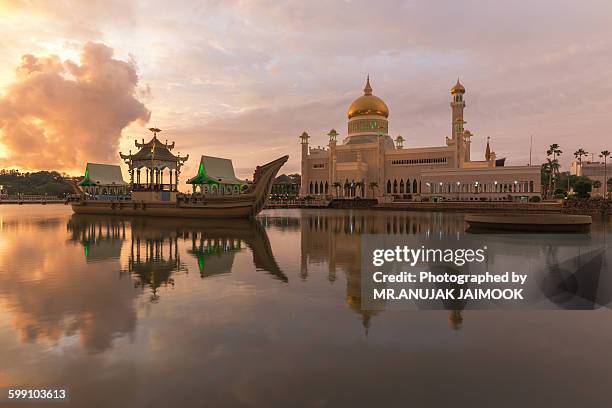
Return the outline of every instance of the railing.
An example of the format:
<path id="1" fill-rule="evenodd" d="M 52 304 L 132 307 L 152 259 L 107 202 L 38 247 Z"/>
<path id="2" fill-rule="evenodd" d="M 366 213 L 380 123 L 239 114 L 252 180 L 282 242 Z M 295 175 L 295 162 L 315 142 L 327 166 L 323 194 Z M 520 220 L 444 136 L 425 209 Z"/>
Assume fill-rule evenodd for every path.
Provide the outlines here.
<path id="1" fill-rule="evenodd" d="M 67 198 L 63 196 L 55 196 L 43 194 L 12 194 L 10 195 L 0 195 L 0 203 L 22 203 L 27 202 L 36 203 L 59 202 L 64 202 Z"/>
<path id="2" fill-rule="evenodd" d="M 134 184 L 132 190 L 133 191 L 177 191 L 176 186 L 175 184 Z"/>
<path id="3" fill-rule="evenodd" d="M 326 207 L 330 204 L 330 200 L 324 199 L 314 199 L 308 200 L 302 199 L 298 199 L 276 200 L 272 199 L 267 203 L 266 208 L 305 208 L 309 207 L 316 208 Z"/>

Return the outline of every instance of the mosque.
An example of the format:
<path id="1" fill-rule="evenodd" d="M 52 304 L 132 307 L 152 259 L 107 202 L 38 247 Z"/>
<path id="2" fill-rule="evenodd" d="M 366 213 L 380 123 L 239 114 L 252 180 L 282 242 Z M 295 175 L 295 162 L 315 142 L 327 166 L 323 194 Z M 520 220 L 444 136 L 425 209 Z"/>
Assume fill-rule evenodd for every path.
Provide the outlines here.
<path id="1" fill-rule="evenodd" d="M 382 99 L 374 95 L 368 75 L 363 95 L 352 102 L 348 110 L 348 135 L 338 144 L 338 132 L 334 129 L 329 130 L 329 147 L 309 147 L 309 134 L 305 132 L 301 134 L 301 196 L 353 198 L 358 197 L 376 198 L 380 201 L 407 200 L 424 201 L 471 201 L 475 200 L 492 201 L 525 201 L 534 196 L 541 196 L 540 166 L 505 166 L 505 159 L 498 159 L 488 140 L 483 160 L 472 160 L 471 149 L 471 132 L 464 127 L 465 88 L 458 79 L 450 91 L 451 131 L 442 146 L 410 148 L 403 148 L 404 138 L 399 135 L 393 140 L 389 135 L 389 109 Z"/>

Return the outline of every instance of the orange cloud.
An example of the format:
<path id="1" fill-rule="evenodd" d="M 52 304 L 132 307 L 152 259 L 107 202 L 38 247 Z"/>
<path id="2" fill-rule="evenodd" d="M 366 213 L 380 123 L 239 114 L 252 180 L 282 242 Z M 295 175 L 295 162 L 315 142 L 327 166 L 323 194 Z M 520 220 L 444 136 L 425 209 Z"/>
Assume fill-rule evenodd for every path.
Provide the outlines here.
<path id="1" fill-rule="evenodd" d="M 122 130 L 134 121 L 145 122 L 149 120 L 150 112 L 138 98 L 138 75 L 134 61 L 122 61 L 113 58 L 113 50 L 103 44 L 88 42 L 83 48 L 79 64 L 70 60 L 62 62 L 57 56 L 39 57 L 25 54 L 16 70 L 16 81 L 9 86 L 5 95 L 0 98 L 0 141 L 7 152 L 7 157 L 0 160 L 0 165 L 31 169 L 44 169 L 67 170 L 81 169 L 87 161 L 117 161 L 117 152 Z"/>

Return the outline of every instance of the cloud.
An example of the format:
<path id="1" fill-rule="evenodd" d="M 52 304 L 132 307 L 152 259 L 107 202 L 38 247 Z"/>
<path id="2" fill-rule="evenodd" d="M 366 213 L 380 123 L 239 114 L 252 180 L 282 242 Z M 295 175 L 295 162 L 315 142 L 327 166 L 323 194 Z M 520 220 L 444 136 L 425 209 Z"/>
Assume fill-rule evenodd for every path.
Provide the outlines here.
<path id="1" fill-rule="evenodd" d="M 135 62 L 113 59 L 113 50 L 103 44 L 89 42 L 84 45 L 79 63 L 69 60 L 62 62 L 57 56 L 39 57 L 25 54 L 16 70 L 16 78 L 0 99 L 0 119 L 1 141 L 8 155 L 0 161 L 3 166 L 14 166 L 27 169 L 80 169 L 87 161 L 100 162 L 115 161 L 122 130 L 131 123 L 137 121 L 143 123 L 149 120 L 150 112 L 138 98 L 138 76 Z"/>
<path id="2" fill-rule="evenodd" d="M 307 3 L 291 0 L 177 2 L 175 8 L 160 0 L 124 2 L 118 0 L 84 2 L 65 0 L 58 5 L 36 0 L 16 0 L 0 21 L 0 30 L 7 34 L 0 38 L 0 88 L 9 82 L 7 68 L 26 50 L 37 55 L 57 54 L 76 62 L 80 44 L 95 40 L 111 46 L 119 55 L 133 55 L 139 65 L 139 76 L 149 84 L 154 96 L 136 91 L 154 113 L 152 120 L 184 153 L 229 155 L 240 168 L 249 169 L 278 153 L 268 150 L 276 146 L 292 156 L 286 167 L 299 170 L 299 147 L 294 136 L 306 130 L 313 135 L 312 144 L 325 144 L 328 128 L 346 129 L 346 109 L 351 100 L 360 95 L 366 73 L 371 73 L 375 93 L 389 104 L 392 135 L 403 134 L 409 147 L 443 144 L 449 130 L 449 90 L 458 75 L 468 88 L 466 118 L 474 135 L 472 147 L 476 158 L 482 158 L 488 135 L 499 156 L 507 156 L 510 164 L 523 164 L 528 160 L 530 135 L 534 134 L 534 159 L 543 160 L 547 144 L 558 143 L 568 152 L 580 147 L 596 152 L 607 146 L 608 113 L 612 104 L 612 45 L 609 19 L 612 3 L 605 0 L 592 0 L 588 7 L 576 0 L 544 0 L 500 8 L 495 2 L 444 0 L 436 4 L 389 0 L 372 11 L 371 1 L 355 0 L 333 3 L 317 0 Z M 132 138 L 148 137 L 135 126 L 124 132 L 121 149 L 133 148 Z M 38 139 L 37 128 L 22 127 L 23 145 Z M 560 159 L 566 166 L 572 157 L 567 153 Z M 117 162 L 116 149 L 110 159 Z"/>
<path id="3" fill-rule="evenodd" d="M 0 273 L 0 309 L 9 316 L 15 329 L 20 333 L 22 342 L 58 345 L 66 337 L 77 336 L 85 350 L 92 353 L 101 352 L 111 347 L 113 340 L 119 336 L 131 334 L 136 326 L 137 316 L 135 301 L 138 296 L 131 279 L 120 279 L 117 271 L 121 269 L 119 254 L 124 241 L 118 239 L 111 241 L 101 237 L 91 244 L 91 250 L 108 253 L 108 244 L 116 244 L 117 258 L 110 256 L 87 263 L 82 244 L 89 238 L 77 218 L 69 225 L 70 241 L 76 245 L 65 245 L 65 219 L 51 216 L 43 221 L 36 219 L 19 219 L 10 215 L 4 218 L 2 233 L 6 237 L 0 262 L 2 270 L 12 273 Z M 107 238 L 110 232 L 104 228 L 117 228 L 109 225 L 100 227 Z M 36 239 L 22 237 L 36 230 Z"/>

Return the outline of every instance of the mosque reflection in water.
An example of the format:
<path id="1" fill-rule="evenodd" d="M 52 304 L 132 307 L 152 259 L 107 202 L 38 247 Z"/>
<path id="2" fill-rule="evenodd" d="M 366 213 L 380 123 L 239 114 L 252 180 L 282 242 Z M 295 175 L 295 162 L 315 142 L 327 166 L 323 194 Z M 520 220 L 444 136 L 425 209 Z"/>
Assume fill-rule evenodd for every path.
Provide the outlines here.
<path id="1" fill-rule="evenodd" d="M 370 327 L 372 319 L 382 310 L 362 310 L 360 265 L 361 255 L 361 235 L 366 234 L 444 236 L 459 236 L 466 234 L 463 217 L 439 213 L 414 213 L 355 211 L 312 210 L 297 212 L 267 212 L 256 220 L 229 220 L 221 221 L 133 218 L 73 216 L 68 225 L 73 241 L 82 243 L 87 262 L 96 262 L 106 259 L 122 259 L 120 276 L 131 276 L 136 287 L 151 289 L 150 301 L 160 301 L 159 287 L 175 286 L 175 275 L 188 274 L 189 270 L 181 258 L 181 254 L 195 260 L 201 279 L 232 273 L 236 255 L 244 252 L 252 254 L 253 269 L 266 272 L 274 279 L 287 283 L 290 279 L 277 263 L 266 230 L 281 232 L 290 238 L 299 237 L 299 261 L 289 274 L 300 280 L 308 281 L 310 273 L 327 273 L 326 279 L 334 285 L 342 273 L 346 283 L 345 300 L 349 308 L 358 315 L 366 332 Z M 451 310 L 448 315 L 449 324 L 452 329 L 459 329 L 464 321 L 462 310 Z M 508 245 L 507 252 L 520 256 L 520 249 Z M 284 242 L 275 251 L 282 253 Z"/>
<path id="2" fill-rule="evenodd" d="M 300 258 L 298 275 L 301 280 L 308 280 L 310 265 L 326 265 L 328 282 L 336 282 L 339 270 L 346 276 L 346 303 L 351 310 L 358 314 L 367 334 L 371 321 L 380 311 L 362 310 L 360 266 L 361 253 L 360 236 L 365 234 L 454 234 L 464 229 L 463 220 L 457 217 L 454 221 L 434 213 L 413 214 L 377 213 L 375 217 L 367 212 L 344 212 L 314 211 L 282 216 L 265 215 L 256 220 L 230 220 L 220 221 L 141 218 L 125 218 L 76 215 L 72 216 L 68 224 L 72 241 L 82 243 L 87 262 L 96 262 L 108 259 L 120 259 L 124 247 L 129 247 L 126 264 L 120 271 L 121 276 L 127 275 L 133 278 L 136 287 L 150 288 L 150 302 L 158 302 L 160 298 L 158 288 L 175 285 L 174 275 L 190 272 L 181 259 L 179 247 L 184 247 L 186 253 L 196 259 L 201 279 L 231 273 L 235 255 L 248 249 L 252 254 L 254 267 L 283 282 L 289 282 L 287 275 L 281 270 L 276 261 L 266 232 L 266 228 L 289 232 L 300 232 Z M 449 323 L 452 328 L 459 329 L 463 321 L 462 311 L 450 311 Z"/>
<path id="3" fill-rule="evenodd" d="M 339 212 L 332 210 L 301 212 L 299 218 L 266 216 L 260 217 L 264 226 L 286 230 L 292 228 L 300 230 L 301 238 L 299 277 L 304 280 L 308 279 L 310 265 L 327 265 L 327 279 L 331 282 L 337 281 L 337 274 L 340 270 L 346 274 L 346 304 L 360 316 L 364 329 L 368 332 L 371 321 L 380 311 L 362 310 L 361 287 L 361 234 L 423 234 L 427 235 L 434 234 L 448 235 L 453 234 L 463 234 L 465 229 L 463 217 L 447 218 L 441 213 L 389 213 L 378 211 Z M 449 312 L 449 325 L 454 329 L 459 329 L 463 321 L 462 311 L 458 310 Z"/>
<path id="4" fill-rule="evenodd" d="M 310 273 L 326 273 L 328 282 L 335 284 L 341 272 L 346 281 L 345 300 L 349 308 L 358 315 L 366 332 L 370 327 L 372 318 L 384 310 L 384 301 L 376 311 L 362 309 L 361 288 L 361 235 L 367 234 L 402 235 L 411 234 L 435 237 L 466 235 L 463 217 L 439 213 L 414 213 L 355 211 L 314 210 L 297 212 L 268 212 L 257 220 L 237 220 L 213 221 L 137 218 L 131 219 L 72 216 L 69 225 L 73 241 L 82 243 L 88 263 L 106 259 L 120 258 L 125 244 L 127 254 L 120 273 L 132 277 L 137 287 L 151 289 L 151 302 L 159 301 L 159 287 L 174 286 L 174 275 L 190 272 L 181 259 L 181 254 L 195 258 L 201 279 L 233 272 L 235 255 L 242 252 L 251 252 L 254 270 L 263 271 L 281 282 L 289 282 L 289 277 L 278 267 L 266 230 L 281 232 L 282 236 L 292 238 L 299 236 L 299 261 L 290 273 L 300 280 L 308 281 Z M 559 287 L 567 286 L 567 277 L 552 274 L 544 280 L 549 288 L 544 294 L 548 299 L 562 307 L 564 293 L 559 293 Z M 459 329 L 463 322 L 462 305 L 454 305 L 448 315 L 449 324 L 452 329 Z M 505 256 L 523 256 L 525 247 L 509 241 L 503 246 Z M 564 248 L 558 244 L 549 244 L 551 266 L 556 264 L 558 253 Z M 591 307 L 611 296 L 594 293 L 582 297 L 592 301 Z M 283 242 L 278 242 L 277 252 L 281 253 L 292 240 L 283 238 Z"/>

